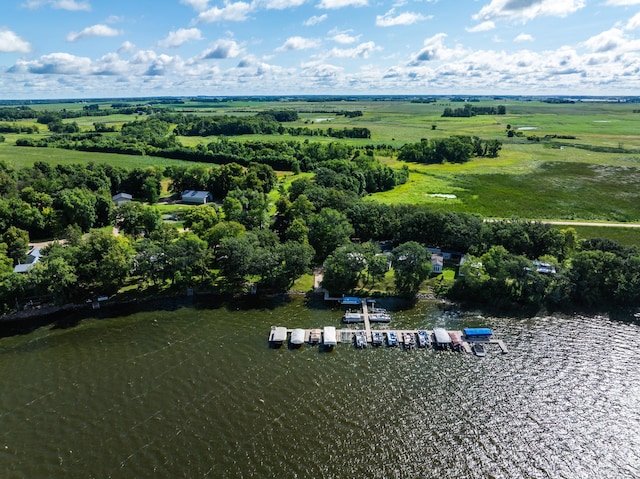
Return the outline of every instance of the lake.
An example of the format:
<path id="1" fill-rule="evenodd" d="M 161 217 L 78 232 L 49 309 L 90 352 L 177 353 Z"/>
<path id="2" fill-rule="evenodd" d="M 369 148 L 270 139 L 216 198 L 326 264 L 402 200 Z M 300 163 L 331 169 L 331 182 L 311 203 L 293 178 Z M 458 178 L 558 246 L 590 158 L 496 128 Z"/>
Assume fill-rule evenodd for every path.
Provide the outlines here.
<path id="1" fill-rule="evenodd" d="M 425 300 L 408 308 L 396 303 L 380 304 L 391 308 L 394 328 L 455 328 L 487 326 L 509 347 L 508 355 L 493 347 L 484 358 L 457 353 L 382 347 L 359 350 L 348 344 L 339 344 L 331 353 L 306 345 L 296 350 L 270 348 L 267 340 L 271 325 L 306 328 L 340 324 L 342 311 L 298 296 L 280 301 L 218 304 L 201 300 L 197 305 L 172 305 L 164 311 L 127 310 L 60 326 L 46 325 L 28 333 L 0 338 L 0 478 L 262 478 L 266 477 L 369 478 L 459 477 L 480 478 L 640 478 L 640 325 L 594 316 L 546 316 L 527 319 L 484 317 L 476 313 L 450 313 Z"/>

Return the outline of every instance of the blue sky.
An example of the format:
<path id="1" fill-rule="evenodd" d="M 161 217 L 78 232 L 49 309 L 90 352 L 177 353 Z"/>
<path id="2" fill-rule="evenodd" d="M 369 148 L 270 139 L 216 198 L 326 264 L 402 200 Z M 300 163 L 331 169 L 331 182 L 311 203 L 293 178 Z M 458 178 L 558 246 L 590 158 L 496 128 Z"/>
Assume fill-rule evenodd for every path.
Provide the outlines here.
<path id="1" fill-rule="evenodd" d="M 640 0 L 399 0 L 395 2 L 366 0 L 4 0 L 0 20 L 0 99 L 132 97 L 141 96 L 337 94 L 458 94 L 640 95 Z"/>

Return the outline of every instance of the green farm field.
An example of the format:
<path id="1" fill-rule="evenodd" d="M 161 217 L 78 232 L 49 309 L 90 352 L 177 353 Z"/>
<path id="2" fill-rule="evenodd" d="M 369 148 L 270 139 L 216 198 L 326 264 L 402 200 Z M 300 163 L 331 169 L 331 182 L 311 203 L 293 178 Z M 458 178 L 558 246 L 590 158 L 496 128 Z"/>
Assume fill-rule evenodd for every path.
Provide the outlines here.
<path id="1" fill-rule="evenodd" d="M 472 104 L 480 106 L 506 105 L 506 115 L 445 118 L 441 116 L 445 107 L 460 108 L 465 104 L 442 98 L 433 103 L 414 103 L 408 100 L 362 99 L 348 101 L 251 101 L 247 99 L 210 102 L 186 100 L 162 106 L 180 112 L 203 115 L 245 115 L 271 109 L 292 109 L 297 111 L 300 119 L 285 126 L 316 128 L 367 127 L 371 132 L 371 140 L 279 135 L 250 135 L 232 138 L 233 141 L 344 141 L 354 145 L 391 145 L 398 148 L 407 143 L 456 135 L 471 135 L 486 139 L 499 139 L 503 144 L 499 157 L 476 159 L 464 164 L 423 165 L 409 163 L 410 175 L 408 183 L 388 192 L 369 195 L 369 199 L 389 203 L 428 204 L 441 209 L 469 212 L 492 218 L 512 218 L 625 222 L 640 222 L 640 116 L 637 103 L 613 102 L 582 102 L 557 104 L 508 98 L 497 100 L 486 98 Z M 41 161 L 55 163 L 104 162 L 125 167 L 164 166 L 181 162 L 159 158 L 15 147 L 15 139 L 21 135 L 10 135 L 0 145 L 0 160 L 17 168 Z M 85 117 L 75 120 L 84 129 L 89 130 L 95 120 L 117 126 L 140 117 L 136 115 L 111 115 L 100 117 Z M 215 137 L 178 137 L 186 147 L 215 141 Z M 36 106 L 42 109 L 82 109 L 83 103 L 72 102 Z M 378 156 L 380 160 L 395 168 L 403 166 L 396 158 Z M 336 112 L 362 110 L 362 117 L 346 118 Z M 517 137 L 507 138 L 507 127 L 517 132 Z"/>

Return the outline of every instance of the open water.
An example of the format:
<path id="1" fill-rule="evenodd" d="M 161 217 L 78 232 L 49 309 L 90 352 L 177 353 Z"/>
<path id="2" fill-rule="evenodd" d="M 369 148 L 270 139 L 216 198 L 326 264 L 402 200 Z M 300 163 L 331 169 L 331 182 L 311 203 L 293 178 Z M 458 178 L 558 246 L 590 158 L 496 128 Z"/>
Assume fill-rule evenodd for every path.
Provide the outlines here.
<path id="1" fill-rule="evenodd" d="M 134 312 L 117 317 L 88 319 L 64 328 L 45 326 L 31 332 L 0 339 L 0 478 L 267 478 L 271 477 L 366 478 L 640 478 L 640 326 L 632 322 L 616 322 L 603 317 L 539 317 L 527 320 L 444 313 L 427 301 L 393 313 L 393 326 L 414 328 L 488 326 L 507 344 L 510 353 L 502 355 L 497 347 L 484 358 L 446 352 L 381 348 L 361 350 L 341 343 L 330 353 L 313 347 L 271 349 L 267 342 L 270 325 L 310 327 L 339 324 L 341 311 L 306 305 L 302 297 L 270 305 L 177 307 L 170 311 Z"/>

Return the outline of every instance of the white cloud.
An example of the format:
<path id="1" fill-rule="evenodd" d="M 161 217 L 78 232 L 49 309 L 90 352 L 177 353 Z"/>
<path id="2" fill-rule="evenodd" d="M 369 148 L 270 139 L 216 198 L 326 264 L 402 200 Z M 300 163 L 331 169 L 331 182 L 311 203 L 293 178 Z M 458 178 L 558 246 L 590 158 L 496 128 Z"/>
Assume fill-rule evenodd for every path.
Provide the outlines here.
<path id="1" fill-rule="evenodd" d="M 90 11 L 91 7 L 88 1 L 64 0 L 58 0 L 51 2 L 53 8 L 66 10 L 73 11 Z"/>
<path id="2" fill-rule="evenodd" d="M 189 6 L 195 10 L 199 12 L 206 10 L 208 7 L 208 0 L 180 0 L 180 3 Z"/>
<path id="3" fill-rule="evenodd" d="M 25 7 L 31 9 L 36 9 L 47 5 L 53 8 L 71 11 L 90 11 L 91 7 L 88 1 L 66 0 L 28 0 L 22 5 Z"/>
<path id="4" fill-rule="evenodd" d="M 627 6 L 640 5 L 640 0 L 607 0 L 604 5 L 615 6 Z"/>
<path id="5" fill-rule="evenodd" d="M 262 8 L 269 9 L 279 10 L 283 10 L 289 8 L 297 7 L 304 4 L 307 0 L 254 0 L 254 2 Z"/>
<path id="6" fill-rule="evenodd" d="M 67 41 L 74 42 L 80 39 L 93 36 L 104 37 L 116 36 L 121 34 L 121 32 L 106 25 L 102 24 L 98 24 L 86 28 L 79 32 L 72 32 L 67 35 Z"/>
<path id="7" fill-rule="evenodd" d="M 368 0 L 321 0 L 320 4 L 318 4 L 318 8 L 327 9 L 337 9 L 351 6 L 354 7 L 368 6 Z"/>
<path id="8" fill-rule="evenodd" d="M 210 23 L 222 21 L 242 21 L 246 20 L 249 13 L 253 10 L 253 6 L 245 2 L 239 1 L 234 3 L 226 3 L 223 8 L 213 7 L 200 13 L 197 19 L 198 23 Z"/>
<path id="9" fill-rule="evenodd" d="M 43 56 L 36 60 L 19 60 L 14 67 L 10 68 L 10 72 L 25 72 L 37 74 L 52 74 L 75 75 L 91 74 L 91 59 L 84 57 L 80 57 L 65 53 L 52 53 Z"/>
<path id="10" fill-rule="evenodd" d="M 355 36 L 351 35 L 347 32 L 331 31 L 333 32 L 328 32 L 332 35 L 330 38 L 337 43 L 346 45 L 354 43 L 358 41 L 361 35 Z"/>
<path id="11" fill-rule="evenodd" d="M 170 32 L 168 36 L 164 39 L 159 42 L 159 45 L 164 48 L 175 48 L 180 46 L 189 41 L 195 41 L 203 39 L 201 31 L 197 28 L 191 28 L 189 29 L 179 29 L 175 31 Z"/>
<path id="12" fill-rule="evenodd" d="M 0 53 L 28 53 L 31 49 L 29 42 L 25 41 L 12 31 L 5 29 L 0 29 Z"/>
<path id="13" fill-rule="evenodd" d="M 585 0 L 491 0 L 490 4 L 484 6 L 477 14 L 473 15 L 473 19 L 477 21 L 496 19 L 502 18 L 512 20 L 525 22 L 541 16 L 551 16 L 564 17 L 579 10 L 585 6 Z"/>
<path id="14" fill-rule="evenodd" d="M 492 21 L 485 21 L 481 23 L 472 27 L 465 28 L 465 30 L 471 33 L 489 31 L 495 29 L 495 23 Z"/>
<path id="15" fill-rule="evenodd" d="M 429 62 L 437 60 L 445 60 L 449 61 L 453 59 L 462 57 L 469 52 L 461 47 L 451 48 L 446 47 L 443 40 L 448 36 L 444 33 L 439 33 L 429 38 L 425 39 L 423 48 L 416 54 L 414 59 L 410 64 L 414 66 L 421 64 L 423 62 Z"/>
<path id="16" fill-rule="evenodd" d="M 520 34 L 514 38 L 514 42 L 521 42 L 534 41 L 534 37 L 532 35 L 524 33 L 522 33 Z"/>
<path id="17" fill-rule="evenodd" d="M 328 14 L 322 14 L 324 15 L 317 16 L 313 16 L 306 20 L 303 24 L 306 26 L 312 26 L 320 23 L 324 21 L 328 18 Z"/>
<path id="18" fill-rule="evenodd" d="M 119 48 L 117 51 L 118 54 L 129 53 L 133 53 L 136 49 L 135 45 L 131 42 L 129 41 L 125 41 Z"/>
<path id="19" fill-rule="evenodd" d="M 427 16 L 417 13 L 411 12 L 407 12 L 396 14 L 395 8 L 393 8 L 383 15 L 376 15 L 376 25 L 383 27 L 406 25 L 410 25 L 433 17 Z"/>
<path id="20" fill-rule="evenodd" d="M 234 40 L 228 39 L 219 39 L 208 49 L 201 55 L 201 59 L 221 59 L 234 58 L 238 56 L 242 53 L 242 49 Z"/>
<path id="21" fill-rule="evenodd" d="M 368 58 L 372 52 L 381 50 L 381 48 L 376 46 L 374 42 L 371 41 L 369 42 L 362 43 L 353 48 L 348 49 L 344 49 L 334 48 L 325 54 L 324 57 L 347 58 L 355 59 L 358 58 Z"/>
<path id="22" fill-rule="evenodd" d="M 298 36 L 294 36 L 287 39 L 284 44 L 277 48 L 276 51 L 285 51 L 300 50 L 317 48 L 320 44 L 319 40 L 316 39 L 306 38 Z"/>
<path id="23" fill-rule="evenodd" d="M 617 28 L 613 28 L 592 37 L 582 43 L 582 45 L 594 52 L 599 53 L 615 50 L 628 43 L 628 41 L 625 37 L 623 31 Z"/>
<path id="24" fill-rule="evenodd" d="M 632 30 L 636 29 L 640 27 L 640 13 L 638 13 L 632 17 L 627 23 L 625 27 L 625 30 Z"/>

